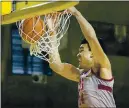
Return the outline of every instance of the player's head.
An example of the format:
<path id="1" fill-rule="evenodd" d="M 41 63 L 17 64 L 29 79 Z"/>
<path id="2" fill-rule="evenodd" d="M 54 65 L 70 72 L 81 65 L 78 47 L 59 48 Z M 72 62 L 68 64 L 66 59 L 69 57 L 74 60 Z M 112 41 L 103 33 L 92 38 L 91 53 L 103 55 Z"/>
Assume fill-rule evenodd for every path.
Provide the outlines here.
<path id="1" fill-rule="evenodd" d="M 84 68 L 89 69 L 93 66 L 93 54 L 92 54 L 90 46 L 88 42 L 86 41 L 88 40 L 83 39 L 85 40 L 82 40 L 79 50 L 79 53 L 77 55 L 79 63 L 79 68 L 86 69 Z"/>
<path id="2" fill-rule="evenodd" d="M 94 64 L 93 54 L 91 50 L 90 46 L 87 40 L 85 39 L 83 40 L 82 41 L 79 49 L 79 53 L 77 55 L 79 63 L 79 68 L 86 69 L 91 69 L 91 68 Z M 98 39 L 100 44 L 104 51 L 105 53 L 105 48 L 103 43 L 101 39 Z"/>

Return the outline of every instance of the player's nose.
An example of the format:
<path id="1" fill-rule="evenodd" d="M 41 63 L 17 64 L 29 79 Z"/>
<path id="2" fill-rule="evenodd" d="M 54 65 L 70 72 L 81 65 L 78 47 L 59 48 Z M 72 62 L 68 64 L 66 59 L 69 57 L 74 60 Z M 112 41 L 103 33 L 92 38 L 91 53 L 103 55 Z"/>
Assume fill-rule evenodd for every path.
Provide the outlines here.
<path id="1" fill-rule="evenodd" d="M 79 54 L 78 52 L 77 57 L 80 58 L 80 53 Z"/>

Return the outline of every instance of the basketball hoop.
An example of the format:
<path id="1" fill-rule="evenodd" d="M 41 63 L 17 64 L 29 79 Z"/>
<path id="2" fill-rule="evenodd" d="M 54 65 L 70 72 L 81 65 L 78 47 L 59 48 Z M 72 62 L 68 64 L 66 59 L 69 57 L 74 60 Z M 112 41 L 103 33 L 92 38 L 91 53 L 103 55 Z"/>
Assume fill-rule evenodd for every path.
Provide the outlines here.
<path id="1" fill-rule="evenodd" d="M 24 33 L 24 29 L 23 31 L 22 27 L 24 23 L 24 20 L 20 21 L 16 23 L 19 30 L 19 32 L 22 38 L 23 33 L 25 35 L 26 35 L 24 39 L 23 37 L 24 41 L 25 41 L 31 44 L 30 47 L 30 54 L 45 60 L 49 62 L 49 63 L 53 63 L 55 60 L 55 58 L 51 56 L 49 56 L 49 55 L 54 53 L 57 48 L 58 50 L 58 46 L 59 48 L 61 38 L 62 38 L 68 29 L 69 28 L 70 20 L 69 18 L 73 15 L 72 14 L 66 10 L 65 10 L 61 12 L 55 12 L 48 14 L 44 15 L 43 22 L 42 30 L 39 30 L 43 32 L 41 33 L 40 34 L 41 35 L 39 39 L 35 38 L 39 33 L 34 31 L 36 30 L 35 29 L 36 25 L 33 26 L 33 30 L 34 30 L 33 32 L 37 33 L 34 35 L 36 36 L 29 36 L 28 34 Z M 50 25 L 49 21 L 53 20 L 53 23 Z M 37 21 L 40 21 L 40 17 L 39 15 L 38 19 L 39 18 Z M 48 24 L 49 22 L 49 26 L 48 28 Z M 37 22 L 34 24 L 39 23 Z M 53 32 L 57 31 L 56 32 L 56 33 Z M 29 37 L 29 41 L 28 39 Z"/>

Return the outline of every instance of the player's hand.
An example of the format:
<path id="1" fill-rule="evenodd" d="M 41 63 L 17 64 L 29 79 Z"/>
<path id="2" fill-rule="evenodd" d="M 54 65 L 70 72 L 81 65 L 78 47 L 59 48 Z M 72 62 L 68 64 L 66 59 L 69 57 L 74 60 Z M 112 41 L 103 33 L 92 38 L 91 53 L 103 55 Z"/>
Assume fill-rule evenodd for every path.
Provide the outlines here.
<path id="1" fill-rule="evenodd" d="M 72 15 L 76 15 L 78 11 L 75 7 L 70 7 L 72 8 L 68 8 L 68 10 Z"/>
<path id="2" fill-rule="evenodd" d="M 56 31 L 58 27 L 58 22 L 59 18 L 58 20 L 58 14 L 56 12 L 55 14 L 53 13 L 51 14 L 46 15 L 47 26 L 49 30 L 54 31 Z"/>

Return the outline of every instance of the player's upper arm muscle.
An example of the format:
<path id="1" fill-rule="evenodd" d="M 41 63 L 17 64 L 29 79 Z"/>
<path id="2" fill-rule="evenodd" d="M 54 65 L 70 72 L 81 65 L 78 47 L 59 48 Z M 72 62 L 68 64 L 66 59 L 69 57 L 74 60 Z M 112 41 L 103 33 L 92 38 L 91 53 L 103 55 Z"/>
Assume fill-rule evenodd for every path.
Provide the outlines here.
<path id="1" fill-rule="evenodd" d="M 70 80 L 72 80 L 78 82 L 79 80 L 79 78 L 80 74 L 78 69 L 74 66 L 70 64 L 66 63 L 62 63 L 63 67 L 60 71 L 61 72 L 55 72 L 66 78 Z"/>
<path id="2" fill-rule="evenodd" d="M 99 63 L 101 67 L 106 68 L 110 68 L 110 62 L 108 58 L 104 52 L 97 38 L 94 38 L 89 41 L 89 42 L 93 55 L 95 60 Z"/>

